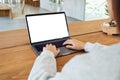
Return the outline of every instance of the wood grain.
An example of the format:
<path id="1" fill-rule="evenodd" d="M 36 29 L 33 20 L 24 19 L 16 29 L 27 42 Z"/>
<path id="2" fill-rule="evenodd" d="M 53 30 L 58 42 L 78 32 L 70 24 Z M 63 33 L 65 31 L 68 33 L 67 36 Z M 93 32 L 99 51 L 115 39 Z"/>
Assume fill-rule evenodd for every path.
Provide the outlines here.
<path id="1" fill-rule="evenodd" d="M 15 30 L 3 32 L 0 32 L 0 49 L 4 48 L 15 47 L 16 46 L 28 44 L 29 42 L 28 34 L 26 29 L 18 29 L 20 30 Z M 72 36 L 84 34 L 89 33 L 100 31 L 101 31 L 101 26 L 100 26 L 103 22 L 108 21 L 108 19 L 104 19 L 102 20 L 97 20 L 91 21 L 79 22 L 69 23 L 69 27 L 68 27 L 70 31 L 70 35 Z"/>
<path id="2" fill-rule="evenodd" d="M 120 35 L 113 35 L 111 36 L 106 34 L 102 32 L 96 32 L 98 33 L 93 33 L 85 35 L 78 36 L 72 37 L 74 38 L 84 42 L 89 42 L 96 43 L 96 42 L 106 45 L 111 45 L 115 43 L 119 43 L 120 41 Z"/>
<path id="3" fill-rule="evenodd" d="M 10 48 L 2 49 L 0 49 L 0 71 L 1 69 L 0 74 L 0 80 L 26 80 L 28 76 L 34 62 L 36 58 L 36 56 L 33 51 L 29 44 L 25 44 L 27 45 L 23 45 Z M 104 44 L 109 45 L 120 42 L 120 37 L 118 36 L 109 36 L 105 34 L 101 33 L 103 32 L 97 32 L 99 33 L 94 33 L 80 36 L 76 36 L 72 38 L 78 39 L 85 42 L 89 41 L 92 42 L 96 42 L 96 41 Z M 77 55 L 80 55 L 84 53 L 83 51 L 75 53 L 65 56 L 59 57 L 56 58 L 57 63 L 57 67 L 58 71 L 62 71 L 61 70 L 66 63 L 72 58 Z"/>
<path id="4" fill-rule="evenodd" d="M 0 32 L 0 80 L 27 80 L 27 78 L 34 62 L 36 58 L 37 57 L 28 43 L 29 43 L 27 31 L 26 29 L 20 29 L 22 30 L 17 30 L 2 32 Z M 73 37 L 71 37 L 85 42 L 98 42 L 102 44 L 109 45 L 114 44 L 120 42 L 120 37 L 119 35 L 115 35 L 109 36 L 105 34 L 104 33 L 99 31 L 100 30 L 99 26 L 95 28 L 92 27 L 93 26 L 96 21 L 90 21 L 86 22 L 77 22 L 69 24 L 70 32 Z M 86 52 L 82 51 L 80 52 L 74 53 L 66 56 L 58 57 L 56 59 L 57 63 L 57 67 L 58 71 L 62 71 L 61 70 L 66 63 L 72 58 L 77 55 L 81 55 Z M 98 20 L 96 24 L 96 26 L 101 23 L 103 22 Z M 87 26 L 86 27 L 86 28 L 83 27 Z M 86 33 L 90 32 L 89 33 L 89 34 Z M 88 26 L 92 26 L 90 27 Z M 82 26 L 79 26 L 80 25 Z M 86 32 L 87 31 L 89 32 Z"/>
<path id="5" fill-rule="evenodd" d="M 5 48 L 13 47 L 27 44 L 29 43 L 28 34 L 26 29 L 21 29 L 19 30 L 14 30 L 10 31 L 0 32 L 0 49 Z"/>
<path id="6" fill-rule="evenodd" d="M 99 20 L 88 21 L 78 22 L 74 22 L 69 24 L 70 35 L 72 36 L 77 35 L 89 33 L 100 31 L 102 31 L 101 27 L 104 22 L 108 22 L 110 20 L 108 19 L 103 19 Z"/>
<path id="7" fill-rule="evenodd" d="M 26 45 L 22 46 L 16 47 L 5 49 L 0 50 L 0 71 L 1 69 L 0 74 L 0 80 L 27 80 L 27 78 L 30 72 L 34 62 L 36 58 L 36 56 L 30 46 L 31 45 Z M 58 65 L 57 63 L 58 72 L 59 70 L 60 72 L 62 68 L 67 61 L 68 61 L 74 56 L 80 53 L 75 53 L 77 54 L 73 54 L 66 56 L 62 57 L 58 57 L 57 60 Z"/>
<path id="8" fill-rule="evenodd" d="M 27 80 L 27 77 L 31 69 L 33 63 L 36 57 L 36 56 L 33 51 L 32 51 L 30 46 L 29 45 L 25 45 L 25 46 L 14 47 L 12 48 L 4 49 L 0 50 L 0 80 Z"/>
<path id="9" fill-rule="evenodd" d="M 4 17 L 5 16 L 9 16 L 12 20 L 12 11 L 11 7 L 7 6 L 9 5 L 0 4 L 0 16 Z"/>

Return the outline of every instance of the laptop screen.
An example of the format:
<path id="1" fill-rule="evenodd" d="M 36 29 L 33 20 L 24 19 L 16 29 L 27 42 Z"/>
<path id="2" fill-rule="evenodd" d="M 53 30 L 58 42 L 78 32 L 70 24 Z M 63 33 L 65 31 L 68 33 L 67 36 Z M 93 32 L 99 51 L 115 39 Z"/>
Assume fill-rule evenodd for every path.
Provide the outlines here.
<path id="1" fill-rule="evenodd" d="M 59 13 L 55 13 L 51 14 L 53 13 L 44 14 L 30 15 L 26 16 L 27 24 L 29 31 L 29 35 L 31 39 L 31 43 L 39 42 L 44 41 L 55 39 L 63 38 L 65 37 L 69 37 L 69 34 L 66 20 L 65 15 L 65 13 L 61 13 L 63 12 Z"/>

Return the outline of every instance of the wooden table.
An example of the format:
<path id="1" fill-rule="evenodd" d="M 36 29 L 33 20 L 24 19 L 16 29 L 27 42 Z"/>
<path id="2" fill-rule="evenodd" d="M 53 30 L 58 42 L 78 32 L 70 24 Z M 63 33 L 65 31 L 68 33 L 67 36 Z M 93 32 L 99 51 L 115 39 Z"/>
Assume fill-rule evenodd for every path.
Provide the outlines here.
<path id="1" fill-rule="evenodd" d="M 28 43 L 28 35 L 26 30 L 24 29 L 20 30 L 15 30 L 11 31 L 3 32 L 0 33 L 0 80 L 27 80 L 27 78 L 31 69 L 35 59 L 36 59 L 36 56 Z M 78 39 L 85 42 L 89 41 L 92 42 L 98 42 L 104 44 L 109 45 L 120 42 L 120 36 L 114 35 L 116 36 L 109 36 L 100 31 L 100 26 L 101 22 L 105 20 L 99 20 L 97 21 L 93 21 L 81 22 L 77 22 L 69 24 L 69 26 L 70 32 L 73 37 L 72 38 Z M 62 71 L 61 70 L 65 63 L 69 61 L 73 56 L 78 55 L 83 53 L 85 52 L 78 52 L 73 54 L 61 57 L 56 58 L 57 62 L 57 65 L 58 71 Z M 88 26 L 90 25 L 94 27 L 89 27 L 90 31 L 88 30 Z M 82 27 L 87 27 L 86 29 Z M 99 26 L 94 26 L 94 25 L 98 25 Z M 90 23 L 90 24 L 86 24 L 86 23 Z M 94 31 L 91 32 L 91 30 L 92 30 Z M 79 31 L 80 32 L 77 32 L 75 31 Z M 95 28 L 97 29 L 92 29 Z M 98 24 L 99 22 L 100 24 Z M 88 32 L 86 32 L 87 30 Z M 77 26 L 74 26 L 75 25 Z"/>
<path id="2" fill-rule="evenodd" d="M 4 4 L 0 4 L 0 16 L 4 16 L 2 17 L 7 16 L 9 16 L 12 20 L 12 12 L 11 7 L 7 6 L 9 5 Z"/>
<path id="3" fill-rule="evenodd" d="M 0 49 L 12 47 L 23 45 L 24 45 L 29 43 L 27 30 L 25 29 L 18 29 L 20 30 L 15 30 L 3 32 L 0 32 L 0 43 L 1 41 L 0 45 Z M 69 28 L 68 26 L 70 33 L 71 36 L 83 35 L 92 33 L 96 32 L 100 32 L 101 30 L 101 26 L 103 22 L 110 21 L 107 19 L 103 19 L 101 20 L 87 21 L 83 22 L 85 21 L 81 22 L 76 22 L 68 24 Z M 8 40 L 9 38 L 9 42 Z"/>

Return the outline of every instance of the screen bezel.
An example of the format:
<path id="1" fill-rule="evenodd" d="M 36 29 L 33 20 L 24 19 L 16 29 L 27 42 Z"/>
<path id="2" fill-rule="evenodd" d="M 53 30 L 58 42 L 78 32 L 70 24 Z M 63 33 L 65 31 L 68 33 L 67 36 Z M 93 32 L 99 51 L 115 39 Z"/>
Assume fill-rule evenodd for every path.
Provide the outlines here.
<path id="1" fill-rule="evenodd" d="M 31 42 L 31 38 L 28 24 L 27 17 L 32 16 L 44 15 L 48 15 L 59 14 L 64 14 L 65 15 L 65 19 L 68 32 L 68 36 L 64 37 L 61 39 L 61 38 L 49 40 L 46 41 L 49 41 L 59 40 L 62 39 L 60 40 L 65 39 L 69 39 L 70 37 L 70 35 L 67 22 L 67 18 L 65 12 L 54 12 L 50 13 L 46 13 L 36 14 L 29 14 L 25 15 L 26 22 L 27 26 L 27 29 L 29 37 L 30 44 L 42 43 L 47 42 L 45 41 L 35 42 L 33 43 Z"/>

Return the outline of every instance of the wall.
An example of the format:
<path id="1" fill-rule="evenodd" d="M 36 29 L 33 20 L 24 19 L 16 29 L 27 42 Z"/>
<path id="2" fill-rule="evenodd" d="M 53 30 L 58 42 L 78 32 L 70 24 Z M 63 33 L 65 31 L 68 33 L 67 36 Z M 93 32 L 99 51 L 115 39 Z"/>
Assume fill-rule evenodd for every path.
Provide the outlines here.
<path id="1" fill-rule="evenodd" d="M 80 20 L 84 20 L 85 14 L 85 0 L 64 0 L 63 12 L 64 11 L 65 11 L 67 15 Z"/>
<path id="2" fill-rule="evenodd" d="M 80 20 L 84 20 L 85 16 L 85 0 L 64 0 L 64 3 L 61 11 L 65 11 L 68 17 L 69 16 Z M 57 11 L 60 9 L 56 10 L 53 10 L 51 5 L 49 1 L 50 0 L 40 0 L 41 5 L 40 3 L 41 7 L 42 8 L 52 11 Z"/>
<path id="3" fill-rule="evenodd" d="M 51 11 L 51 7 L 49 1 L 50 0 L 40 0 L 40 7 Z"/>

